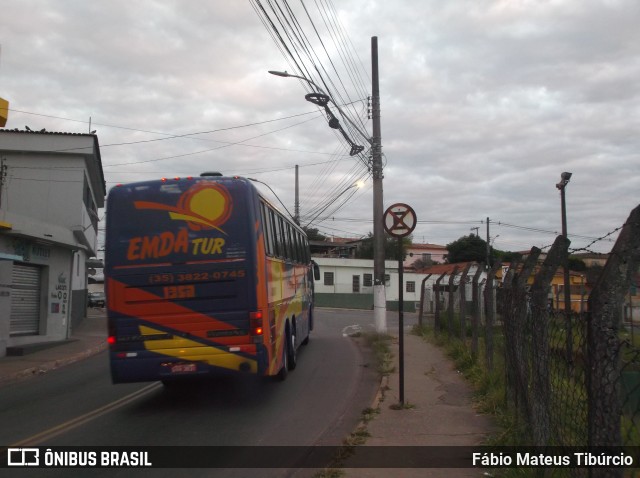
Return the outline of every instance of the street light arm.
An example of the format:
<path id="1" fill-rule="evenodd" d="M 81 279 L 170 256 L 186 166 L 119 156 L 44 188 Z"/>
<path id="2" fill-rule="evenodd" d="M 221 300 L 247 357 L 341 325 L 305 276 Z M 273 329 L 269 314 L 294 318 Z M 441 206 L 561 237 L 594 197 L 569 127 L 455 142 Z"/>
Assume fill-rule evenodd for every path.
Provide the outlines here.
<path id="1" fill-rule="evenodd" d="M 321 93 L 325 94 L 325 92 L 316 84 L 312 81 L 305 77 L 299 75 L 291 74 L 286 71 L 282 72 L 282 71 L 269 70 L 268 72 L 276 76 L 284 77 L 288 77 L 300 79 L 305 81 L 313 86 L 318 89 Z"/>
<path id="2" fill-rule="evenodd" d="M 360 130 L 360 129 L 344 112 L 335 102 L 331 97 L 324 92 L 324 90 L 311 80 L 303 76 L 288 73 L 287 71 L 283 71 L 269 70 L 268 73 L 276 76 L 289 78 L 287 77 L 296 78 L 305 81 L 317 89 L 321 93 L 325 95 L 332 101 L 336 108 L 344 119 L 351 124 L 352 127 L 356 129 L 361 135 L 365 140 L 372 144 L 371 138 Z"/>

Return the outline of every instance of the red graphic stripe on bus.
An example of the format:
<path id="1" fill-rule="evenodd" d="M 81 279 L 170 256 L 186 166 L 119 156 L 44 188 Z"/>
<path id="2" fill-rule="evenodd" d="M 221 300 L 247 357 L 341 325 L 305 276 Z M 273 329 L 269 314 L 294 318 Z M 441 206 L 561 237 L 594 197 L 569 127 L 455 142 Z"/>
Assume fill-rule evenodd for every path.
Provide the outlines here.
<path id="1" fill-rule="evenodd" d="M 139 289 L 132 288 L 121 282 L 108 278 L 109 293 L 108 298 L 109 302 L 108 306 L 113 311 L 132 317 L 144 317 L 144 321 L 162 325 L 169 325 L 174 329 L 185 332 L 192 333 L 194 327 L 199 327 L 205 321 L 211 329 L 218 330 L 222 329 L 227 330 L 235 329 L 234 325 L 216 319 L 212 317 L 163 299 L 158 296 Z M 124 298 L 126 289 L 130 298 L 134 293 L 137 303 L 129 304 L 123 300 L 118 300 L 114 298 Z M 189 316 L 189 323 L 185 324 L 176 323 L 175 317 L 179 315 Z"/>

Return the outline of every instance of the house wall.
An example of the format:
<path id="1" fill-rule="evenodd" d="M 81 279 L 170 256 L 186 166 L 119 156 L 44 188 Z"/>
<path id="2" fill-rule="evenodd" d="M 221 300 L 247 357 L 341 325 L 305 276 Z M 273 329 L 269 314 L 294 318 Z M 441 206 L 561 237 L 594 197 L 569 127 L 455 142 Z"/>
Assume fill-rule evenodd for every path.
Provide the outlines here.
<path id="1" fill-rule="evenodd" d="M 364 286 L 364 277 L 366 273 L 373 276 L 374 260 L 329 258 L 313 257 L 320 269 L 320 280 L 315 281 L 316 305 L 326 307 L 369 309 L 373 309 L 373 286 Z M 420 288 L 423 280 L 427 274 L 404 271 L 403 276 L 403 309 L 407 311 L 415 311 L 419 307 L 420 297 Z M 398 263 L 394 261 L 385 261 L 385 274 L 389 276 L 385 289 L 387 310 L 399 310 L 399 282 Z M 333 285 L 325 284 L 325 273 L 333 273 Z M 354 276 L 358 278 L 360 286 L 358 292 L 354 292 Z M 406 285 L 411 282 L 413 283 L 413 291 L 408 291 Z"/>
<path id="2" fill-rule="evenodd" d="M 405 267 L 411 266 L 415 262 L 422 259 L 424 254 L 428 255 L 429 259 L 436 263 L 441 263 L 445 262 L 445 256 L 448 252 L 444 246 L 441 246 L 429 244 L 414 244 L 407 248 L 404 264 Z"/>
<path id="3" fill-rule="evenodd" d="M 87 274 L 86 260 L 94 255 L 97 248 L 97 208 L 104 206 L 104 183 L 96 137 L 92 135 L 76 135 L 61 133 L 41 133 L 0 130 L 0 156 L 2 160 L 3 180 L 0 187 L 0 294 L 0 357 L 5 356 L 7 347 L 68 339 L 71 331 L 86 315 Z M 11 318 L 13 313 L 16 323 L 17 300 L 22 300 L 19 284 L 12 284 L 14 270 L 22 272 L 29 265 L 28 275 L 37 270 L 40 283 L 39 317 L 37 331 L 21 335 L 12 332 Z"/>
<path id="4" fill-rule="evenodd" d="M 70 333 L 72 295 L 71 290 L 71 267 L 72 251 L 67 248 L 41 244 L 29 239 L 0 236 L 0 279 L 3 285 L 0 294 L 0 357 L 6 355 L 6 347 L 42 342 L 63 340 L 68 338 Z M 19 336 L 12 336 L 10 323 L 12 298 L 16 291 L 11 285 L 13 268 L 21 264 L 36 266 L 40 274 L 39 329 L 37 335 Z"/>
<path id="5" fill-rule="evenodd" d="M 83 251 L 79 250 L 73 252 L 72 258 L 71 277 L 71 291 L 72 297 L 71 320 L 71 326 L 72 330 L 86 317 L 88 285 L 87 272 L 86 260 L 87 262 L 87 254 Z"/>

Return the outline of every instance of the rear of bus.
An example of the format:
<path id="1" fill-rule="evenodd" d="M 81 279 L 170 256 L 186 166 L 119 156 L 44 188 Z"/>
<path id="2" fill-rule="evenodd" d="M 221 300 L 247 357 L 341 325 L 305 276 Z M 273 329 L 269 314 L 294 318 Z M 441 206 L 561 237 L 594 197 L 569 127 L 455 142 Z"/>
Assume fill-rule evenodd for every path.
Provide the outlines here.
<path id="1" fill-rule="evenodd" d="M 255 187 L 243 178 L 198 177 L 144 182 L 115 186 L 108 195 L 105 264 L 111 371 L 113 383 L 162 380 L 165 384 L 186 378 L 239 372 L 263 375 L 267 372 L 268 352 L 263 345 L 263 319 L 260 307 L 266 303 L 265 269 L 260 227 L 257 219 L 258 202 Z"/>

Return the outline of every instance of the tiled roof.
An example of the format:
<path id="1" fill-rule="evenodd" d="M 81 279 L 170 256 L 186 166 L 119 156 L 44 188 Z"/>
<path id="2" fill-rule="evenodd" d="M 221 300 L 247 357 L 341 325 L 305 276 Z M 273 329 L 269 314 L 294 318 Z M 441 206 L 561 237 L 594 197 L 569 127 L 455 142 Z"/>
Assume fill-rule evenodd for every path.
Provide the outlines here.
<path id="1" fill-rule="evenodd" d="M 419 270 L 420 273 L 423 273 L 436 275 L 447 274 L 451 274 L 456 267 L 458 268 L 458 272 L 462 271 L 468 264 L 477 265 L 477 262 L 461 262 L 463 263 L 442 264 L 438 264 Z"/>
<path id="2" fill-rule="evenodd" d="M 426 243 L 426 244 L 413 243 L 412 245 L 407 248 L 410 249 L 439 249 L 446 250 L 446 246 Z"/>

